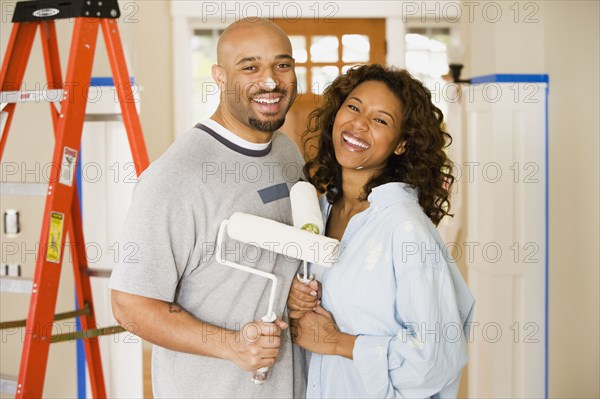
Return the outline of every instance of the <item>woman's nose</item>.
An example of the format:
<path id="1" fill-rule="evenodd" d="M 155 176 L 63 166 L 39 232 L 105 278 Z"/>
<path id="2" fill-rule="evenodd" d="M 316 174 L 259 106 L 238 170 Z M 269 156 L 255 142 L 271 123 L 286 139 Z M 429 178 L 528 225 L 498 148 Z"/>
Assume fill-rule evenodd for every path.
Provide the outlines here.
<path id="1" fill-rule="evenodd" d="M 353 121 L 354 129 L 360 131 L 367 131 L 369 128 L 369 124 L 367 119 L 365 115 L 359 114 L 361 115 L 356 115 L 356 116 Z"/>

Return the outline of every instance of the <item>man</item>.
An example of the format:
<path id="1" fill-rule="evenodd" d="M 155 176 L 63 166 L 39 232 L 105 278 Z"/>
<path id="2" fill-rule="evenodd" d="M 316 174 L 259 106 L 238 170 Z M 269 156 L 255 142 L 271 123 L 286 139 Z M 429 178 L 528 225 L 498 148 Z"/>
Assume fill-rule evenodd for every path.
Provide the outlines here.
<path id="1" fill-rule="evenodd" d="M 284 135 L 274 131 L 282 125 L 296 94 L 296 79 L 290 41 L 283 31 L 269 20 L 244 18 L 224 30 L 218 44 L 218 65 L 213 66 L 212 73 L 221 90 L 221 102 L 213 116 L 177 140 L 164 155 L 150 166 L 137 183 L 122 239 L 135 244 L 138 250 L 132 262 L 124 260 L 114 269 L 111 279 L 113 313 L 120 324 L 154 345 L 152 370 L 154 397 L 305 397 L 305 376 L 302 356 L 293 352 L 287 324 L 282 321 L 288 289 L 299 264 L 294 260 L 232 240 L 223 248 L 215 248 L 215 241 L 220 223 L 236 212 L 246 212 L 292 225 L 288 188 L 300 177 L 302 158 L 295 144 Z M 259 321 L 267 311 L 271 281 L 216 263 L 215 251 L 221 251 L 228 259 L 277 275 L 278 283 L 274 313 L 280 318 L 274 324 Z M 251 371 L 270 366 L 267 381 L 261 385 L 251 383 Z"/>

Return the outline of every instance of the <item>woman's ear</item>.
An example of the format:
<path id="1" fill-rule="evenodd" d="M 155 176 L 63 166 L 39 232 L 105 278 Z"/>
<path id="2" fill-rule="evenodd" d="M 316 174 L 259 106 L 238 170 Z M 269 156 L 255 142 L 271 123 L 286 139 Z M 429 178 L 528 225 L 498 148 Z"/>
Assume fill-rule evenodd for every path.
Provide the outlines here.
<path id="1" fill-rule="evenodd" d="M 394 151 L 394 154 L 397 155 L 401 155 L 405 150 L 406 141 L 402 141 L 396 148 Z"/>

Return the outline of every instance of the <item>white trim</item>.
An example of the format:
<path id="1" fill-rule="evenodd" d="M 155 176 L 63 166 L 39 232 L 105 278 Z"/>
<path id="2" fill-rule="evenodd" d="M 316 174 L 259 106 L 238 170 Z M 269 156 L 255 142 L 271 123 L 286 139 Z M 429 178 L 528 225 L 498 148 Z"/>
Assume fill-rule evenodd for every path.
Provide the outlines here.
<path id="1" fill-rule="evenodd" d="M 174 96 L 173 107 L 174 135 L 175 139 L 193 127 L 195 123 L 192 119 L 191 105 L 191 101 L 193 94 L 191 82 L 192 80 L 192 72 L 191 70 L 192 60 L 190 48 L 191 39 L 193 32 L 189 24 L 189 19 L 185 16 L 174 17 L 172 21 L 173 77 L 173 94 Z"/>
<path id="2" fill-rule="evenodd" d="M 402 20 L 402 17 L 395 16 L 395 17 L 386 17 L 386 60 L 387 64 L 401 68 L 405 68 L 405 39 L 406 28 L 405 24 Z"/>
<path id="3" fill-rule="evenodd" d="M 215 20 L 228 24 L 241 17 L 287 18 L 294 19 L 303 18 L 322 19 L 345 18 L 370 18 L 393 17 L 416 18 L 429 17 L 435 14 L 447 20 L 454 20 L 460 17 L 464 10 L 460 1 L 444 0 L 439 0 L 435 2 L 415 1 L 376 1 L 362 2 L 359 7 L 356 1 L 223 1 L 219 2 L 211 1 L 199 1 L 171 0 L 171 17 L 201 18 L 205 22 Z"/>

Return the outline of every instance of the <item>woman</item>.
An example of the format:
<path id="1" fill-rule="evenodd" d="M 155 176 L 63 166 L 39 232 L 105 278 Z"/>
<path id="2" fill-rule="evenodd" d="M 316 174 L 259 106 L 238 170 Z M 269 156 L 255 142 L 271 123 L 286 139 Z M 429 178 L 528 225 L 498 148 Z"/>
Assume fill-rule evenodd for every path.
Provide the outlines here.
<path id="1" fill-rule="evenodd" d="M 296 343 L 311 353 L 307 397 L 456 397 L 462 368 L 467 360 L 465 330 L 474 301 L 454 262 L 445 253 L 443 243 L 435 227 L 449 211 L 449 190 L 453 180 L 451 164 L 443 149 L 452 139 L 442 130 L 443 114 L 432 104 L 430 92 L 407 72 L 374 65 L 357 67 L 337 78 L 324 92 L 324 106 L 311 113 L 308 134 L 320 133 L 317 156 L 305 165 L 305 172 L 312 184 L 325 193 L 321 200 L 327 235 L 341 240 L 340 263 L 327 271 L 312 265 L 312 271 L 321 283 L 306 286 L 297 281 L 292 285 L 288 302 Z"/>

